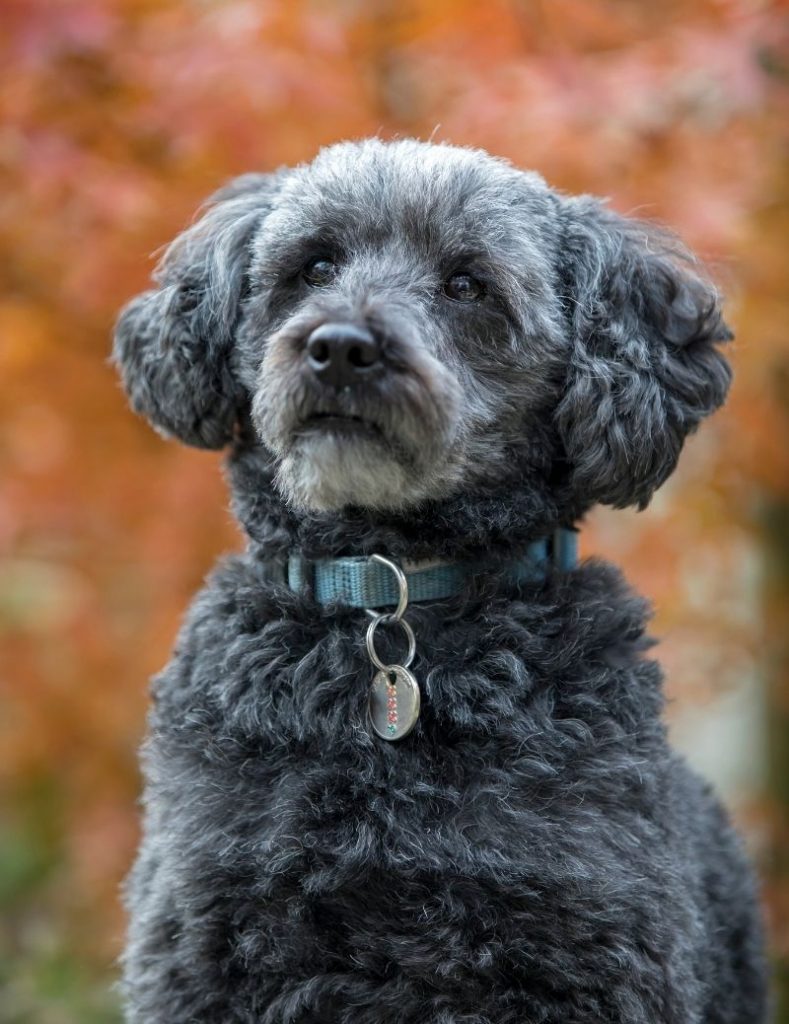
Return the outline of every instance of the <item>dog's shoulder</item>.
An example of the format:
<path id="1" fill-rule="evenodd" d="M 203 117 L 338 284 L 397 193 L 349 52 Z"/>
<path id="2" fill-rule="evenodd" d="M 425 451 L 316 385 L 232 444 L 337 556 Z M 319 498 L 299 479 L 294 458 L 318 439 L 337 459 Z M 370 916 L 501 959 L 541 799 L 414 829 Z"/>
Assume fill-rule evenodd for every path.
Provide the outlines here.
<path id="1" fill-rule="evenodd" d="M 204 584 L 195 594 L 184 617 L 168 664 L 152 680 L 152 697 L 161 717 L 165 707 L 171 716 L 176 710 L 175 705 L 205 700 L 229 679 L 239 674 L 238 663 L 250 649 L 260 649 L 268 629 L 283 624 L 297 609 L 298 603 L 293 594 L 281 584 L 276 567 L 244 552 L 223 557 L 206 577 Z"/>

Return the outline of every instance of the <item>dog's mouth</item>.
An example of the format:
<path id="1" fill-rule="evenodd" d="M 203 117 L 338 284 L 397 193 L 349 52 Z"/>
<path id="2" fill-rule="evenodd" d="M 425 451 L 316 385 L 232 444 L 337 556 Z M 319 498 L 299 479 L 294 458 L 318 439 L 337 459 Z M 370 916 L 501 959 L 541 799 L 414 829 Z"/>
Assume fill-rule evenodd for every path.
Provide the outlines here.
<path id="1" fill-rule="evenodd" d="M 330 412 L 316 412 L 311 414 L 300 423 L 297 433 L 302 436 L 317 432 L 345 437 L 356 437 L 364 439 L 383 439 L 383 433 L 379 425 L 370 419 L 361 416 L 335 411 Z"/>

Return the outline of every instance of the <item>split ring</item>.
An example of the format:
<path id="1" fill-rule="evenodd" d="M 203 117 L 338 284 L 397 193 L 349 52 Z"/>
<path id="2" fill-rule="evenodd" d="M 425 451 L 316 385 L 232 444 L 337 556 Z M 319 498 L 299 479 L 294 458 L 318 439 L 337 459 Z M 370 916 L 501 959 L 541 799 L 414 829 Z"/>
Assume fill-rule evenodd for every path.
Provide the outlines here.
<path id="1" fill-rule="evenodd" d="M 416 649 L 416 642 L 414 632 L 407 621 L 397 617 L 396 613 L 379 615 L 371 621 L 367 629 L 365 639 L 367 651 L 370 659 L 377 669 L 384 671 L 392 667 L 380 659 L 375 649 L 374 640 L 375 632 L 379 624 L 383 622 L 390 623 L 397 623 L 402 629 L 406 636 L 408 643 L 408 649 L 405 659 L 398 665 L 405 669 L 409 668 L 414 658 Z"/>

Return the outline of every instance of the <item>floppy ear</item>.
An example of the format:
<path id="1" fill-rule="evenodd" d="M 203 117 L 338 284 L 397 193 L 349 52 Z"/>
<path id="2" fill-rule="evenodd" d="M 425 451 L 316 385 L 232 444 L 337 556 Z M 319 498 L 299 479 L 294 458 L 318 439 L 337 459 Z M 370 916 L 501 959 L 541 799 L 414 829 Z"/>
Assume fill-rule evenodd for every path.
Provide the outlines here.
<path id="1" fill-rule="evenodd" d="M 200 219 L 170 243 L 153 276 L 157 287 L 136 297 L 123 310 L 116 325 L 113 356 L 134 410 L 147 417 L 158 430 L 201 448 L 221 448 L 230 440 L 245 396 L 231 374 L 228 361 L 241 302 L 248 286 L 246 277 L 251 239 L 269 209 L 277 178 L 271 175 L 249 174 L 234 180 L 210 198 Z"/>
<path id="2" fill-rule="evenodd" d="M 644 224 L 620 217 L 590 197 L 562 200 L 565 222 L 561 268 L 573 345 L 566 389 L 557 411 L 557 421 L 571 470 L 571 483 L 581 498 L 622 508 L 633 504 L 644 509 L 653 493 L 674 470 L 685 436 L 724 401 L 731 378 L 730 367 L 715 345 L 734 337 L 720 315 L 720 298 L 714 286 L 699 273 L 691 256 L 673 237 Z"/>

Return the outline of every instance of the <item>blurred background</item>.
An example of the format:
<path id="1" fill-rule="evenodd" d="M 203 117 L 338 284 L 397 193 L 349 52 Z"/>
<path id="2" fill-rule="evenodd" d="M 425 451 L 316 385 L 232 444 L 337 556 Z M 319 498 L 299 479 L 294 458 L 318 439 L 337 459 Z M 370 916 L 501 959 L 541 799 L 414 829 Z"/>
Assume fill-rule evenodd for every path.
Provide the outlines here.
<path id="1" fill-rule="evenodd" d="M 188 222 L 200 200 L 232 174 L 310 159 L 320 146 L 345 137 L 413 135 L 479 146 L 540 172 L 559 189 L 606 194 L 619 211 L 668 221 L 708 260 L 729 297 L 736 381 L 729 405 L 688 444 L 679 470 L 645 513 L 596 512 L 583 533 L 583 552 L 609 555 L 654 602 L 675 740 L 715 783 L 743 829 L 760 870 L 784 1022 L 789 1020 L 789 455 L 789 350 L 786 334 L 788 59 L 787 3 L 757 0 L 323 0 L 2 0 L 0 10 L 0 864 L 0 1024 L 109 1024 L 119 1019 L 112 984 L 124 926 L 117 892 L 137 841 L 137 746 L 144 728 L 147 677 L 165 663 L 182 611 L 219 552 L 241 545 L 227 509 L 218 457 L 165 443 L 130 414 L 107 360 L 113 318 L 122 303 L 147 283 L 153 253 Z"/>

